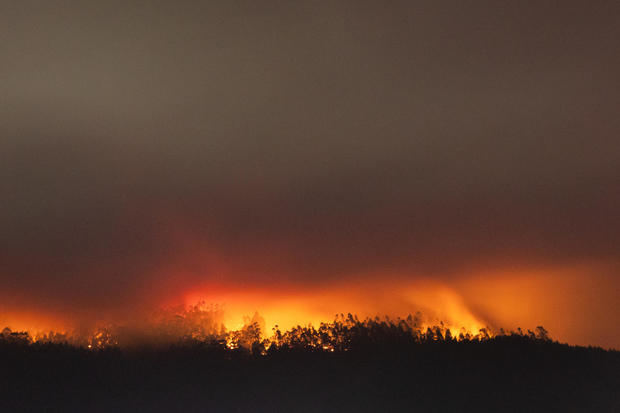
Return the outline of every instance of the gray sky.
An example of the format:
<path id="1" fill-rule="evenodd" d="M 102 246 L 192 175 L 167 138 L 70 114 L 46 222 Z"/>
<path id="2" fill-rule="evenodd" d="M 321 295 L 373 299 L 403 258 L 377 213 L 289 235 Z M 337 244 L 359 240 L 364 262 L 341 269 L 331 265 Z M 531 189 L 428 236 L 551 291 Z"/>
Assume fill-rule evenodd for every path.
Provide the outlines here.
<path id="1" fill-rule="evenodd" d="M 413 277 L 422 274 L 448 280 L 471 268 L 554 266 L 602 262 L 618 268 L 620 237 L 620 52 L 619 2 L 449 2 L 133 1 L 3 1 L 0 8 L 0 278 L 7 305 L 37 305 L 42 308 L 87 311 L 139 301 L 147 287 L 174 284 L 163 268 L 186 266 L 193 275 L 177 280 L 184 284 L 222 277 L 220 267 L 232 268 L 222 282 L 311 285 L 356 277 L 383 269 Z"/>

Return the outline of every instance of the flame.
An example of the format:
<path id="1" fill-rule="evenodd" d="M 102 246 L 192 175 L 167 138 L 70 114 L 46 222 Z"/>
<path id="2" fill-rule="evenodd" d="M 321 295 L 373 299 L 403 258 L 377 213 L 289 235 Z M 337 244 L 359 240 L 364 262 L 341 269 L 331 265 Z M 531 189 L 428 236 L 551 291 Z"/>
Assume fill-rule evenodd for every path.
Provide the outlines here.
<path id="1" fill-rule="evenodd" d="M 202 302 L 222 304 L 225 309 L 223 322 L 227 329 L 234 330 L 242 328 L 245 324 L 244 317 L 250 314 L 259 313 L 265 320 L 266 336 L 276 327 L 287 330 L 296 326 L 319 326 L 321 322 L 331 322 L 337 314 L 355 314 L 362 318 L 380 316 L 398 317 L 421 312 L 424 316 L 424 328 L 440 324 L 454 332 L 464 331 L 474 334 L 487 326 L 486 322 L 471 311 L 457 291 L 442 284 L 426 280 L 413 282 L 396 286 L 373 283 L 358 285 L 354 287 L 344 284 L 327 286 L 322 288 L 310 289 L 295 293 L 261 289 L 237 291 L 233 290 L 223 290 L 221 286 L 212 287 L 206 286 L 199 290 L 192 290 L 184 295 L 183 302 L 188 307 Z"/>
<path id="2" fill-rule="evenodd" d="M 419 327 L 424 328 L 441 325 L 443 331 L 450 329 L 455 337 L 460 332 L 475 334 L 488 324 L 468 308 L 462 296 L 456 290 L 440 283 L 426 280 L 394 284 L 370 282 L 353 286 L 348 284 L 333 284 L 299 290 L 293 287 L 277 289 L 257 288 L 238 288 L 222 285 L 206 285 L 187 291 L 180 300 L 171 300 L 165 305 L 180 304 L 187 308 L 198 305 L 215 305 L 224 310 L 219 312 L 220 322 L 229 331 L 237 331 L 249 324 L 251 314 L 260 315 L 262 335 L 266 339 L 277 328 L 283 331 L 299 326 L 319 326 L 322 322 L 329 323 L 339 314 L 355 314 L 361 319 L 388 316 L 393 318 L 421 312 L 424 317 Z M 23 315 L 11 318 L 11 329 L 29 332 L 34 342 L 45 336 L 45 331 L 55 330 L 61 336 L 83 336 L 88 349 L 99 348 L 115 343 L 105 330 L 91 326 L 77 327 L 70 322 L 60 323 L 50 318 Z M 229 339 L 226 346 L 234 349 L 237 345 Z"/>
<path id="3" fill-rule="evenodd" d="M 565 268 L 478 272 L 440 281 L 429 279 L 409 279 L 403 274 L 369 274 L 359 277 L 357 281 L 309 285 L 263 285 L 220 283 L 187 284 L 177 283 L 179 289 L 173 291 L 160 302 L 161 308 L 177 305 L 190 306 L 202 302 L 222 305 L 221 323 L 230 331 L 239 330 L 247 324 L 247 318 L 258 312 L 263 319 L 262 334 L 268 337 L 276 326 L 283 331 L 299 325 L 305 326 L 310 324 L 317 327 L 323 322 L 332 322 L 337 314 L 356 314 L 360 319 L 378 316 L 402 317 L 420 312 L 424 315 L 422 328 L 442 324 L 444 331 L 450 329 L 453 336 L 463 331 L 475 335 L 483 328 L 513 330 L 520 327 L 526 330 L 541 325 L 546 328 L 554 339 L 572 344 L 605 346 L 618 348 L 618 333 L 609 327 L 618 318 L 616 310 L 618 302 L 616 273 L 606 268 L 590 265 L 585 268 Z M 27 331 L 36 342 L 52 329 L 61 336 L 94 331 L 99 319 L 80 320 L 48 310 L 0 308 L 0 328 L 7 326 L 14 331 Z M 124 318 L 110 317 L 102 321 L 123 325 L 127 320 L 140 320 L 139 316 L 133 313 Z M 100 338 L 89 343 L 95 348 Z M 149 307 L 149 312 L 158 307 Z"/>

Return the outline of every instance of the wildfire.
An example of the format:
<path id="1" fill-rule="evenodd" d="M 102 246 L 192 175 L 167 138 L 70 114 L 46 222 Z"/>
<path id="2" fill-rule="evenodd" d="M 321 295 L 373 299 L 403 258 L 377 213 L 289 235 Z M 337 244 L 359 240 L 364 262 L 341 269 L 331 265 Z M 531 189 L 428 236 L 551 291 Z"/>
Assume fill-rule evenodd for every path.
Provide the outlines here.
<path id="1" fill-rule="evenodd" d="M 589 344 L 588 338 L 570 339 L 569 332 L 591 327 L 583 315 L 571 306 L 570 298 L 577 289 L 579 272 L 575 274 L 561 273 L 498 274 L 494 279 L 491 273 L 456 279 L 451 284 L 429 280 L 402 281 L 402 277 L 387 274 L 381 282 L 376 275 L 361 278 L 365 282 L 298 286 L 298 285 L 263 286 L 224 284 L 208 284 L 196 285 L 169 296 L 159 308 L 177 308 L 171 312 L 166 310 L 152 317 L 156 305 L 137 314 L 127 312 L 127 317 L 115 316 L 99 319 L 63 319 L 49 311 L 39 318 L 33 309 L 28 312 L 1 312 L 0 327 L 10 327 L 12 331 L 27 332 L 32 342 L 68 342 L 92 349 L 149 342 L 168 343 L 176 339 L 208 340 L 212 332 L 232 350 L 249 345 L 251 340 L 239 333 L 255 323 L 257 328 L 252 334 L 271 343 L 276 330 L 284 332 L 302 328 L 320 329 L 323 323 L 330 324 L 337 317 L 353 314 L 362 320 L 388 316 L 393 320 L 417 315 L 415 329 L 426 333 L 430 329 L 433 335 L 449 336 L 454 339 L 492 336 L 502 327 L 508 331 L 523 327 L 526 331 L 540 325 L 548 327 L 557 339 L 574 344 Z M 330 345 L 316 342 L 317 349 L 331 352 Z M 559 298 L 550 293 L 557 290 L 568 293 Z M 567 321 L 579 320 L 578 326 Z M 188 313 L 182 313 L 191 308 L 195 309 Z"/>
<path id="2" fill-rule="evenodd" d="M 470 310 L 461 296 L 454 290 L 442 285 L 428 281 L 418 282 L 392 287 L 375 283 L 355 286 L 335 285 L 301 291 L 254 289 L 246 288 L 241 290 L 207 286 L 185 293 L 182 306 L 170 311 L 159 311 L 155 315 L 119 329 L 113 321 L 107 322 L 97 321 L 94 327 L 60 329 L 56 332 L 42 333 L 40 329 L 23 328 L 29 335 L 31 341 L 69 342 L 90 349 L 97 349 L 140 342 L 169 342 L 179 339 L 208 340 L 214 339 L 223 340 L 227 349 L 250 348 L 254 342 L 263 341 L 268 345 L 279 340 L 273 336 L 281 331 L 287 332 L 289 340 L 299 340 L 294 334 L 314 334 L 326 326 L 333 325 L 334 319 L 347 320 L 346 314 L 354 314 L 361 320 L 383 320 L 387 315 L 397 323 L 403 321 L 411 331 L 431 337 L 449 337 L 456 340 L 484 335 L 490 338 L 492 330 L 487 328 L 487 324 Z M 334 351 L 334 343 L 314 340 L 307 345 L 325 351 Z M 408 313 L 414 316 L 407 318 Z"/>
<path id="3" fill-rule="evenodd" d="M 206 286 L 199 290 L 195 289 L 185 294 L 183 301 L 186 306 L 217 302 L 222 304 L 223 312 L 221 322 L 228 330 L 238 330 L 248 323 L 247 315 L 257 313 L 261 316 L 261 331 L 268 334 L 277 327 L 285 330 L 300 326 L 319 326 L 323 323 L 333 321 L 335 315 L 353 313 L 363 318 L 387 315 L 394 317 L 402 315 L 421 313 L 424 317 L 419 320 L 420 326 L 426 328 L 441 325 L 444 330 L 473 335 L 488 327 L 488 323 L 477 316 L 468 308 L 464 300 L 455 290 L 431 281 L 419 281 L 397 286 L 388 286 L 375 283 L 353 287 L 346 285 L 331 285 L 327 287 L 294 292 L 259 289 L 245 289 L 241 292 Z"/>

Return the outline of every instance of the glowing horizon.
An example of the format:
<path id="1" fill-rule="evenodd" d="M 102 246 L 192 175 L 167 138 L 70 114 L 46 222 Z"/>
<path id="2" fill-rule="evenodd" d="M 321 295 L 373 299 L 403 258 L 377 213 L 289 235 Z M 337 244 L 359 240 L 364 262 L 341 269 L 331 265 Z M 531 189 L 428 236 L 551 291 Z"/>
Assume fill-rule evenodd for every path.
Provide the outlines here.
<path id="1" fill-rule="evenodd" d="M 13 329 L 39 333 L 51 330 L 68 332 L 77 328 L 86 329 L 102 323 L 133 323 L 159 308 L 189 307 L 203 303 L 207 305 L 218 305 L 222 313 L 222 324 L 229 330 L 239 330 L 256 312 L 265 322 L 265 334 L 269 335 L 276 325 L 284 331 L 298 325 L 318 325 L 322 322 L 332 322 L 337 314 L 353 314 L 361 318 L 386 317 L 397 318 L 420 312 L 429 325 L 442 323 L 454 333 L 463 330 L 474 333 L 483 328 L 514 330 L 519 328 L 532 330 L 541 325 L 547 329 L 554 340 L 579 345 L 596 345 L 608 348 L 620 347 L 614 335 L 605 336 L 597 325 L 595 316 L 581 314 L 579 307 L 571 307 L 569 302 L 579 296 L 598 296 L 604 298 L 606 277 L 599 277 L 595 282 L 590 278 L 591 285 L 600 286 L 587 292 L 581 282 L 584 269 L 570 271 L 564 270 L 553 273 L 549 271 L 509 272 L 494 276 L 482 273 L 456 279 L 451 282 L 437 281 L 430 278 L 407 281 L 403 277 L 391 276 L 378 282 L 376 277 L 367 277 L 365 282 L 348 281 L 317 286 L 283 286 L 279 289 L 268 286 L 213 284 L 205 283 L 178 289 L 158 305 L 112 312 L 101 312 L 99 317 L 90 315 L 83 318 L 50 312 L 19 312 L 3 311 L 0 323 Z"/>
<path id="2" fill-rule="evenodd" d="M 143 7 L 125 2 L 44 2 L 15 2 L 0 13 L 4 64 L 0 68 L 0 323 L 28 329 L 81 328 L 105 321 L 130 322 L 157 308 L 208 301 L 226 304 L 228 325 L 235 326 L 258 310 L 271 326 L 330 320 L 335 313 L 405 315 L 420 310 L 454 325 L 534 328 L 541 324 L 562 342 L 620 348 L 620 134 L 618 86 L 620 26 L 612 9 L 581 4 L 560 8 L 512 4 L 457 5 L 441 2 L 369 2 L 352 6 L 320 2 L 279 2 L 263 7 L 252 1 L 162 2 Z"/>

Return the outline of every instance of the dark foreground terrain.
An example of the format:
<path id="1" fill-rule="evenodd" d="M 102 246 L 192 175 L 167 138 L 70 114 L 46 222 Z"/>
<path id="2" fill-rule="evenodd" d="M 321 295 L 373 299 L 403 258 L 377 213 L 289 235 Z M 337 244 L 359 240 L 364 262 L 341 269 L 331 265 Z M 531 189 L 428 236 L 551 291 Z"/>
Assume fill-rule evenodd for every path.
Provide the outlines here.
<path id="1" fill-rule="evenodd" d="M 0 411 L 155 412 L 215 412 L 224 411 L 259 412 L 462 411 L 511 411 L 620 412 L 620 353 L 593 348 L 574 347 L 525 336 L 501 336 L 481 341 L 428 340 L 411 343 L 382 343 L 343 350 L 325 351 L 299 347 L 281 346 L 259 354 L 198 342 L 159 349 L 137 349 L 126 351 L 110 348 L 95 350 L 60 344 L 28 344 L 3 342 L 0 347 L 1 380 Z"/>

